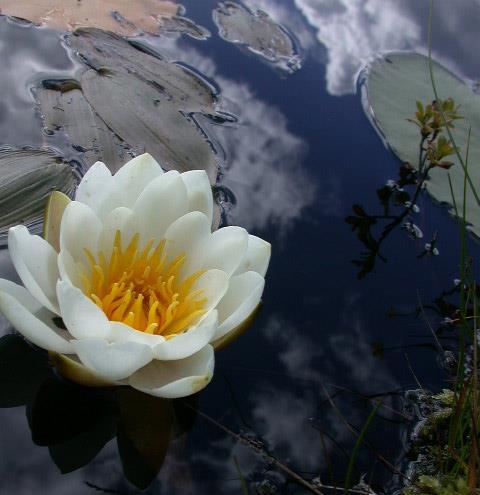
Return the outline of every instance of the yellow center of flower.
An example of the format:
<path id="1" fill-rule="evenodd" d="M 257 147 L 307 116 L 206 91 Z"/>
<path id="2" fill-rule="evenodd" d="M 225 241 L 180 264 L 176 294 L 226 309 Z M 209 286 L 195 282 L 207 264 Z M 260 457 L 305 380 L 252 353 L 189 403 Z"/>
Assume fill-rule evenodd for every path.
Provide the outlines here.
<path id="1" fill-rule="evenodd" d="M 101 250 L 96 257 L 86 248 L 85 252 L 90 264 L 89 273 L 81 275 L 85 293 L 103 310 L 109 320 L 121 322 L 146 333 L 163 335 L 167 338 L 171 338 L 185 330 L 194 323 L 205 313 L 204 307 L 207 301 L 202 290 L 191 290 L 195 282 L 205 272 L 199 271 L 181 280 L 179 275 L 187 257 L 183 254 L 167 263 L 164 251 L 165 241 L 161 241 L 155 246 L 152 239 L 140 250 L 139 245 L 140 234 L 135 234 L 126 248 L 122 248 L 121 233 L 117 231 L 115 237 L 111 256 L 109 261 Z"/>

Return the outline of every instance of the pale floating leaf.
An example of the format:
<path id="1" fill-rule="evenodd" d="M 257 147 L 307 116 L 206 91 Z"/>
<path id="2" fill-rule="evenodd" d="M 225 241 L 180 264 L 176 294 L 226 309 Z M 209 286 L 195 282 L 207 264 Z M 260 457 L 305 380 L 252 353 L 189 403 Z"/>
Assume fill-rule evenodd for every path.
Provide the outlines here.
<path id="1" fill-rule="evenodd" d="M 159 95 L 177 105 L 179 110 L 187 112 L 200 112 L 208 114 L 215 113 L 214 105 L 216 100 L 216 95 L 212 87 L 196 74 L 184 67 L 171 62 L 164 56 L 157 52 L 147 53 L 149 48 L 138 43 L 134 46 L 128 41 L 111 33 L 91 28 L 93 29 L 80 29 L 74 32 L 68 39 L 69 44 L 76 54 L 90 66 L 98 70 L 112 68 L 125 74 L 133 74 L 142 79 L 149 82 L 158 89 Z"/>
<path id="2" fill-rule="evenodd" d="M 98 71 L 92 69 L 83 74 L 81 84 L 85 97 L 105 123 L 123 140 L 133 146 L 140 146 L 144 149 L 136 149 L 137 152 L 149 152 L 160 162 L 165 169 L 173 169 L 182 172 L 195 169 L 206 169 L 212 183 L 217 179 L 217 161 L 215 152 L 198 125 L 192 118 L 183 114 L 173 102 L 159 94 L 158 90 L 150 84 L 133 75 L 109 69 Z"/>
<path id="3" fill-rule="evenodd" d="M 161 18 L 161 25 L 160 30 L 162 34 L 184 34 L 198 40 L 204 40 L 209 38 L 211 34 L 207 29 L 202 26 L 198 25 L 190 19 L 178 15 L 172 16 L 168 15 Z"/>
<path id="4" fill-rule="evenodd" d="M 29 20 L 37 24 L 45 25 L 62 30 L 71 30 L 81 26 L 92 26 L 115 32 L 125 36 L 131 36 L 142 32 L 157 33 L 164 19 L 174 16 L 178 13 L 178 5 L 171 1 L 161 0 L 91 0 L 87 1 L 71 0 L 0 0 L 0 13 Z"/>
<path id="5" fill-rule="evenodd" d="M 88 168 L 97 161 L 104 161 L 109 167 L 112 172 L 116 171 L 131 158 L 130 147 L 115 135 L 98 116 L 85 99 L 81 91 L 71 82 L 58 81 L 46 83 L 35 91 L 36 97 L 40 107 L 45 131 L 50 134 L 62 130 L 75 150 L 83 152 L 83 160 Z M 46 89 L 46 87 L 56 89 Z"/>
<path id="6" fill-rule="evenodd" d="M 71 165 L 65 161 L 58 155 L 50 151 L 29 149 L 0 149 L 0 245 L 5 244 L 8 227 L 22 223 L 30 228 L 31 232 L 40 233 L 45 208 L 51 192 L 55 190 L 61 191 L 67 195 L 72 195 L 76 185 L 76 179 L 74 171 Z"/>
<path id="7" fill-rule="evenodd" d="M 427 57 L 411 53 L 392 53 L 372 62 L 367 69 L 363 100 L 366 113 L 383 136 L 394 153 L 402 160 L 418 168 L 418 161 L 420 134 L 418 127 L 406 120 L 416 112 L 416 102 L 431 103 L 435 98 L 430 77 Z M 465 83 L 438 63 L 434 62 L 433 69 L 439 96 L 443 100 L 453 98 L 463 119 L 456 121 L 452 133 L 463 157 L 466 155 L 468 130 L 471 126 L 471 135 L 468 172 L 472 182 L 480 196 L 480 99 Z M 464 170 L 455 155 L 448 158 L 455 164 L 448 171 L 438 168 L 433 169 L 427 182 L 427 190 L 438 201 L 449 204 L 454 212 L 448 177 L 450 174 L 457 209 L 461 213 L 463 205 Z M 467 219 L 476 235 L 480 237 L 480 208 L 470 187 L 467 187 L 466 201 Z"/>
<path id="8" fill-rule="evenodd" d="M 301 68 L 301 61 L 291 35 L 281 26 L 272 20 L 266 12 L 260 10 L 253 12 L 241 4 L 231 1 L 220 2 L 213 12 L 213 19 L 217 26 L 221 37 L 227 41 L 243 45 L 251 52 L 262 57 L 279 68 L 292 73 Z"/>

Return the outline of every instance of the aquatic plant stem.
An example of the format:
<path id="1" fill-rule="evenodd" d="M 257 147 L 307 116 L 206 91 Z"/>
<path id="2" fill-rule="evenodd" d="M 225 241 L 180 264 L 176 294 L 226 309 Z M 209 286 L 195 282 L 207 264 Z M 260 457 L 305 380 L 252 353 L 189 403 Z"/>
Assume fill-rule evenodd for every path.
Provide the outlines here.
<path id="1" fill-rule="evenodd" d="M 349 462 L 345 479 L 344 494 L 347 495 L 350 487 L 353 470 L 359 449 L 365 437 L 366 433 L 380 406 L 382 402 L 377 402 L 377 403 L 369 415 L 356 440 Z"/>

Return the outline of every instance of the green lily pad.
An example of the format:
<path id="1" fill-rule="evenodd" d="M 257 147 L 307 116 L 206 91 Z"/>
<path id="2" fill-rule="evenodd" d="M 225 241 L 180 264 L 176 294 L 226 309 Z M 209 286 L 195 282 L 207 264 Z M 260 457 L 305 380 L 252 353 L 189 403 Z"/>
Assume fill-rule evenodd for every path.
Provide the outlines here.
<path id="1" fill-rule="evenodd" d="M 408 121 L 415 113 L 417 100 L 423 103 L 431 103 L 435 98 L 429 73 L 428 58 L 419 54 L 407 53 L 390 53 L 370 64 L 366 72 L 366 83 L 364 87 L 364 107 L 367 114 L 383 136 L 391 149 L 401 160 L 418 168 L 418 160 L 420 137 L 418 127 Z M 462 156 L 466 155 L 468 131 L 471 126 L 468 172 L 472 183 L 477 188 L 480 196 L 480 98 L 460 79 L 437 62 L 433 62 L 433 70 L 440 99 L 453 98 L 463 119 L 456 121 L 452 133 Z M 463 195 L 464 171 L 456 156 L 448 157 L 455 165 L 448 171 L 438 168 L 432 170 L 426 185 L 428 192 L 438 201 L 449 205 L 451 213 L 455 212 L 448 178 L 448 173 L 451 178 L 456 206 L 461 213 L 464 200 Z M 470 187 L 468 187 L 466 198 L 467 219 L 474 234 L 480 238 L 480 208 Z"/>
<path id="2" fill-rule="evenodd" d="M 72 166 L 58 155 L 50 151 L 27 149 L 0 149 L 0 245 L 5 243 L 9 227 L 21 223 L 26 224 L 34 233 L 40 233 L 44 212 L 50 193 L 55 190 L 61 191 L 67 195 L 72 195 L 76 184 L 76 178 Z"/>

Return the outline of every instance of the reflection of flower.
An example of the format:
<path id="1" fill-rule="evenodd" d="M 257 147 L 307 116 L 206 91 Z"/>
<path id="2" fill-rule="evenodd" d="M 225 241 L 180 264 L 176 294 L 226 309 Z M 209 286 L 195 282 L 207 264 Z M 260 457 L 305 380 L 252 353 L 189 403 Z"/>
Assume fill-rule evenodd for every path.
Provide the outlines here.
<path id="1" fill-rule="evenodd" d="M 75 201 L 64 203 L 64 211 L 52 200 L 46 220 L 46 240 L 30 234 L 24 226 L 13 227 L 9 233 L 9 248 L 13 263 L 27 290 L 9 281 L 0 279 L 0 310 L 24 336 L 40 347 L 56 353 L 74 355 L 71 365 L 78 366 L 78 360 L 93 377 L 112 384 L 129 384 L 139 390 L 162 397 L 178 397 L 192 394 L 203 388 L 212 378 L 214 360 L 212 347 L 241 324 L 252 312 L 260 301 L 270 254 L 270 245 L 239 227 L 225 227 L 211 234 L 213 202 L 208 178 L 204 171 L 164 172 L 150 155 L 146 154 L 132 160 L 113 176 L 102 163 L 95 164 L 80 182 Z M 66 330 L 60 329 L 57 316 L 61 317 Z M 62 220 L 59 226 L 55 223 L 56 215 Z"/>

